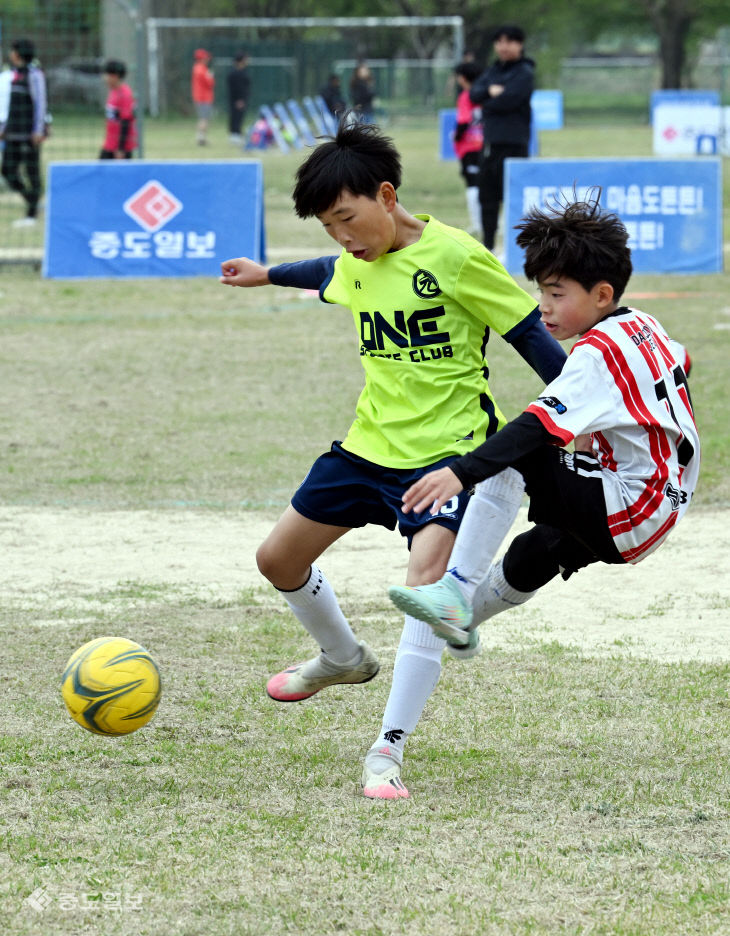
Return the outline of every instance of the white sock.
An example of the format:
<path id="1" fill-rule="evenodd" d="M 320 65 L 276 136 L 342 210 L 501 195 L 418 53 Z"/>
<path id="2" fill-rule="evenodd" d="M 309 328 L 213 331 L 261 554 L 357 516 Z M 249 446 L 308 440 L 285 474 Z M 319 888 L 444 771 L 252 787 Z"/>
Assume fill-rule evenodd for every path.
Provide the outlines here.
<path id="1" fill-rule="evenodd" d="M 361 648 L 340 608 L 334 591 L 321 570 L 313 563 L 308 581 L 298 590 L 280 592 L 297 618 L 331 661 L 341 664 L 345 664 L 356 661 L 360 658 Z"/>
<path id="2" fill-rule="evenodd" d="M 478 484 L 469 502 L 452 550 L 448 565 L 448 574 L 452 575 L 467 600 L 472 600 L 478 585 L 486 575 L 500 545 L 514 522 L 524 494 L 524 481 L 522 475 L 513 468 L 507 468 L 498 474 Z"/>
<path id="3" fill-rule="evenodd" d="M 466 198 L 467 206 L 470 222 L 470 229 L 474 231 L 481 230 L 482 221 L 481 218 L 481 209 L 479 195 L 479 190 L 478 186 L 470 186 L 466 188 Z"/>
<path id="4" fill-rule="evenodd" d="M 487 574 L 475 591 L 473 601 L 473 621 L 475 625 L 495 615 L 525 602 L 535 595 L 537 591 L 529 592 L 521 592 L 509 585 L 504 577 L 502 557 L 490 567 Z"/>
<path id="5" fill-rule="evenodd" d="M 435 636 L 428 625 L 407 614 L 395 661 L 391 688 L 384 713 L 381 732 L 367 756 L 369 768 L 377 772 L 382 772 L 392 765 L 392 758 L 402 764 L 404 747 L 409 735 L 414 731 L 427 701 L 435 688 L 441 672 L 441 656 L 446 642 Z"/>

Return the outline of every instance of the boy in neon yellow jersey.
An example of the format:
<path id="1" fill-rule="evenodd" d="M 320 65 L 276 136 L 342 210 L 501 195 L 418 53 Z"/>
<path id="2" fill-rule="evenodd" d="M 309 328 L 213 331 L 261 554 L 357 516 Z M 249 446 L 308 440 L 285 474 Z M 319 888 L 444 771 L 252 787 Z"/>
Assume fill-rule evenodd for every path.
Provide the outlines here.
<path id="1" fill-rule="evenodd" d="M 349 306 L 354 317 L 366 379 L 348 435 L 316 460 L 288 507 L 257 552 L 258 569 L 277 588 L 320 649 L 320 655 L 271 677 L 266 690 L 277 701 L 300 701 L 333 684 L 366 682 L 377 674 L 379 664 L 372 650 L 356 639 L 337 602 L 336 595 L 316 563 L 323 551 L 351 529 L 373 523 L 400 530 L 410 546 L 407 584 L 428 584 L 442 576 L 469 495 L 462 493 L 434 515 L 407 518 L 401 513 L 402 493 L 428 470 L 447 465 L 505 424 L 488 386 L 485 349 L 490 329 L 498 331 L 545 380 L 559 374 L 566 355 L 541 325 L 536 305 L 489 252 L 473 238 L 426 215 L 410 215 L 395 194 L 401 182 L 400 158 L 392 142 L 373 126 L 358 124 L 340 128 L 335 138 L 316 147 L 298 170 L 293 198 L 299 217 L 316 217 L 342 248 L 340 255 L 267 268 L 244 257 L 223 261 L 221 283 L 234 286 L 281 285 L 317 289 L 322 300 Z M 424 624 L 407 615 L 380 734 L 365 758 L 362 782 L 366 797 L 395 799 L 409 796 L 401 777 L 403 750 L 440 675 L 443 642 Z M 517 472 L 508 471 L 479 488 L 476 500 L 498 549 L 521 501 L 524 488 Z"/>

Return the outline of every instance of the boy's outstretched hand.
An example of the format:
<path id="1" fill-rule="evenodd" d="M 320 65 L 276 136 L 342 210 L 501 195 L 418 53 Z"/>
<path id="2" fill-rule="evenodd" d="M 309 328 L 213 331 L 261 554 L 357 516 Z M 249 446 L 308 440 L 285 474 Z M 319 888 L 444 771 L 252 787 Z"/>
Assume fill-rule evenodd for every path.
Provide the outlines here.
<path id="1" fill-rule="evenodd" d="M 430 514 L 435 515 L 444 504 L 463 490 L 463 486 L 453 471 L 446 467 L 428 473 L 422 477 L 405 492 L 402 498 L 403 502 L 403 512 L 407 513 L 412 510 L 418 514 L 427 508 L 430 508 Z"/>
<path id="2" fill-rule="evenodd" d="M 226 260 L 222 262 L 220 282 L 225 285 L 247 287 L 260 286 L 270 284 L 267 267 L 245 257 Z"/>

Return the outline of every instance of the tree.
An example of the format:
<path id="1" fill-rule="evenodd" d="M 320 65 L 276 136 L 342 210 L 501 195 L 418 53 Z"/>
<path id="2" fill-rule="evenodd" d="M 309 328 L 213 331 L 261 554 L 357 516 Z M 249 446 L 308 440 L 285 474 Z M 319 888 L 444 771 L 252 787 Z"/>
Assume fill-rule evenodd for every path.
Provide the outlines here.
<path id="1" fill-rule="evenodd" d="M 641 0 L 641 4 L 653 29 L 658 37 L 662 75 L 661 88 L 679 88 L 691 84 L 691 72 L 688 66 L 690 46 L 712 35 L 727 20 L 727 5 L 713 0 Z"/>

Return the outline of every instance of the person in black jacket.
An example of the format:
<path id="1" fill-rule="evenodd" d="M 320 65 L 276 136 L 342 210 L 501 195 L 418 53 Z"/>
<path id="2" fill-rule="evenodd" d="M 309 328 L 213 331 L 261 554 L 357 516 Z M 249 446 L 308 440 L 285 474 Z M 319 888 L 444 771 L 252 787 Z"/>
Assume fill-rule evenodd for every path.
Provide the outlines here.
<path id="1" fill-rule="evenodd" d="M 505 158 L 528 156 L 531 125 L 531 109 L 530 100 L 534 85 L 534 62 L 523 55 L 525 33 L 518 25 L 503 25 L 495 31 L 493 38 L 497 60 L 480 75 L 470 89 L 471 102 L 481 107 L 484 132 L 484 146 L 479 184 L 482 219 L 483 241 L 488 249 L 493 250 L 503 192 L 503 171 Z"/>
<path id="2" fill-rule="evenodd" d="M 338 121 L 346 109 L 347 106 L 341 91 L 341 80 L 339 76 L 333 73 L 328 78 L 326 85 L 320 90 L 320 94 L 332 116 Z"/>
<path id="3" fill-rule="evenodd" d="M 229 123 L 230 141 L 235 144 L 240 144 L 243 140 L 241 131 L 247 108 L 250 95 L 250 78 L 248 74 L 248 67 L 249 59 L 246 52 L 242 51 L 237 53 L 234 59 L 234 66 L 227 75 L 227 82 L 229 109 Z"/>
<path id="4" fill-rule="evenodd" d="M 360 60 L 352 74 L 349 86 L 350 101 L 353 111 L 357 114 L 359 122 L 370 124 L 374 122 L 374 114 L 375 82 L 370 68 L 364 61 Z"/>

